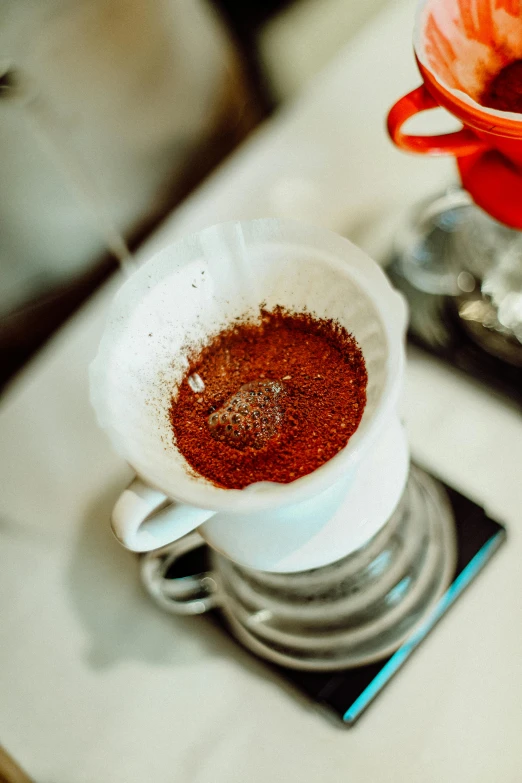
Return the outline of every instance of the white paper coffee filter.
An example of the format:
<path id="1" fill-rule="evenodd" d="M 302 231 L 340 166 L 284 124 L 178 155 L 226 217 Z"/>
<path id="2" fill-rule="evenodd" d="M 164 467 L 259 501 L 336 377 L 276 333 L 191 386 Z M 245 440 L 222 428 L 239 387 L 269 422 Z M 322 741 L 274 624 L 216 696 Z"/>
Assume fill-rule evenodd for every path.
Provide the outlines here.
<path id="1" fill-rule="evenodd" d="M 522 58 L 522 18 L 520 0 L 421 0 L 418 7 L 414 32 L 414 48 L 419 60 L 438 82 L 463 102 L 491 116 L 509 117 L 522 123 L 521 114 L 500 111 L 479 105 L 478 101 L 485 84 L 509 62 Z"/>
<path id="2" fill-rule="evenodd" d="M 405 305 L 376 264 L 350 242 L 328 231 L 291 221 L 259 220 L 218 225 L 182 240 L 154 256 L 124 283 L 114 299 L 96 359 L 90 369 L 91 399 L 99 420 L 116 448 L 143 478 L 172 498 L 204 508 L 235 511 L 286 504 L 323 490 L 353 465 L 378 434 L 381 425 L 395 405 L 402 373 Z M 277 305 L 299 313 L 306 309 L 322 318 L 336 318 L 356 339 L 362 349 L 368 372 L 367 404 L 359 428 L 342 451 L 314 473 L 285 485 L 265 482 L 240 491 L 219 489 L 191 470 L 175 446 L 168 416 L 171 399 L 188 366 L 187 355 L 239 316 L 256 316 L 263 301 L 269 309 Z"/>

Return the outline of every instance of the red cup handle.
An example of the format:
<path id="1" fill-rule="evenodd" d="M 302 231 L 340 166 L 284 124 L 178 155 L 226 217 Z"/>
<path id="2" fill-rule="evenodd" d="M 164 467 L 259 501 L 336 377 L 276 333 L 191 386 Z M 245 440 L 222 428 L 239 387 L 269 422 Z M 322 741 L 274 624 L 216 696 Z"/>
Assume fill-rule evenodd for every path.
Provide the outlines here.
<path id="1" fill-rule="evenodd" d="M 484 149 L 488 146 L 470 130 L 465 127 L 456 132 L 433 136 L 412 135 L 404 134 L 401 129 L 406 121 L 418 113 L 427 110 L 440 107 L 423 84 L 404 96 L 393 106 L 388 115 L 387 125 L 389 134 L 394 143 L 400 148 L 413 153 L 432 155 L 442 155 L 465 156 L 476 152 L 480 149 Z"/>

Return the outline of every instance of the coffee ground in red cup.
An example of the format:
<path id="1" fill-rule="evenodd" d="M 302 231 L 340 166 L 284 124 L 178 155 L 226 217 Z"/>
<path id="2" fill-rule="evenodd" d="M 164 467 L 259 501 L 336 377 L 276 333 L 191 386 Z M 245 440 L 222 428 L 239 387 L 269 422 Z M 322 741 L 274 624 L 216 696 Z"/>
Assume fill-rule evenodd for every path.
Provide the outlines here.
<path id="1" fill-rule="evenodd" d="M 479 101 L 483 106 L 502 111 L 522 113 L 522 60 L 520 59 L 510 63 L 502 68 L 488 83 L 483 91 Z"/>
<path id="2" fill-rule="evenodd" d="M 345 446 L 359 425 L 366 402 L 367 373 L 362 353 L 354 338 L 336 321 L 317 318 L 307 313 L 290 313 L 276 307 L 271 313 L 262 309 L 259 321 L 239 322 L 215 336 L 208 344 L 189 358 L 189 368 L 171 404 L 170 417 L 176 446 L 193 470 L 219 487 L 239 489 L 258 481 L 288 483 L 311 472 L 330 459 Z M 193 391 L 202 385 L 188 380 L 198 374 L 204 385 L 203 391 Z"/>

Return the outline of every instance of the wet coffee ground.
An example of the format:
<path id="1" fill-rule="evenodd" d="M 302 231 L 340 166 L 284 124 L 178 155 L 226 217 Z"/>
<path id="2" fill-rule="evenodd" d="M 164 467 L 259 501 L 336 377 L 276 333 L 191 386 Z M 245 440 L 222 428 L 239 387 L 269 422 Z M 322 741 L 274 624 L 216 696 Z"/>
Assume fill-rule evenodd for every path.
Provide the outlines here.
<path id="1" fill-rule="evenodd" d="M 344 447 L 360 422 L 366 401 L 367 372 L 361 350 L 352 336 L 335 321 L 315 318 L 308 313 L 292 314 L 278 308 L 271 312 L 262 311 L 259 322 L 239 322 L 214 337 L 205 347 L 190 359 L 190 366 L 171 405 L 170 416 L 176 445 L 194 471 L 220 487 L 239 489 L 258 481 L 290 482 L 309 473 L 330 459 Z M 203 391 L 194 391 L 194 383 L 187 380 L 196 373 L 205 385 Z"/>

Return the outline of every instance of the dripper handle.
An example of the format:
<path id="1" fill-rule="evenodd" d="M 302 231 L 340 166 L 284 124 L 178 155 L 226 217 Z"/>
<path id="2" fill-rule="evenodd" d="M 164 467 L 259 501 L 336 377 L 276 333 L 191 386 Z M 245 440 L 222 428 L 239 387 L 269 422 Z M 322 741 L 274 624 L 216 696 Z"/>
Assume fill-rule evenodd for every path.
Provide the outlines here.
<path id="1" fill-rule="evenodd" d="M 123 546 L 132 551 L 139 552 L 147 552 L 169 544 L 195 529 L 216 512 L 196 507 L 170 500 L 165 494 L 153 488 L 137 476 L 118 498 L 113 510 L 111 520 L 112 529 L 116 537 Z"/>
<path id="2" fill-rule="evenodd" d="M 402 127 L 406 121 L 418 113 L 435 108 L 440 108 L 440 106 L 430 93 L 424 83 L 396 102 L 388 114 L 387 124 L 388 132 L 395 145 L 404 150 L 419 154 L 436 155 L 452 155 L 456 157 L 465 156 L 487 148 L 487 144 L 480 139 L 470 130 L 464 127 L 460 130 L 455 132 L 433 136 L 417 135 L 410 135 L 403 133 Z"/>

